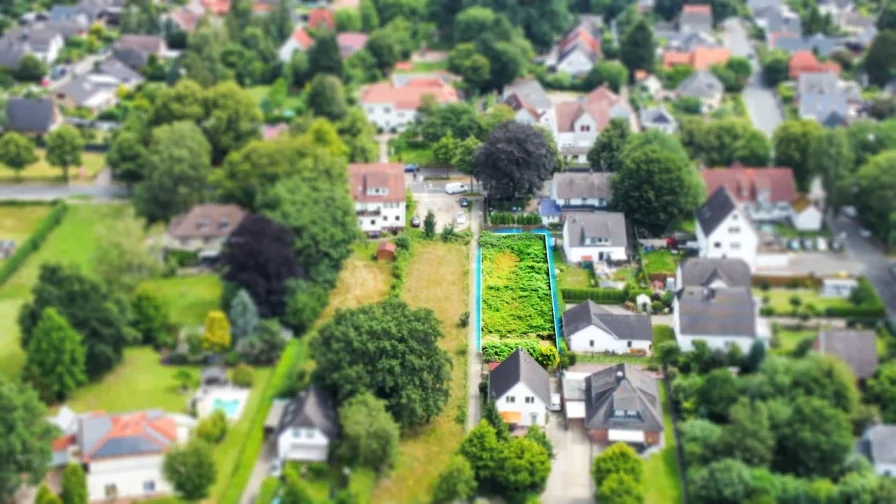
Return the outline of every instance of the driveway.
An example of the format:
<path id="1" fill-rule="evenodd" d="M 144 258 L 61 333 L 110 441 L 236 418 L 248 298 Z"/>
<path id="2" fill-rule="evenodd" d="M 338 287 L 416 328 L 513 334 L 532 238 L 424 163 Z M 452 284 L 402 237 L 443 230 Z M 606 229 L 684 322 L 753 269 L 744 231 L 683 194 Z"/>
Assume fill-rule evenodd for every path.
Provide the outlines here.
<path id="1" fill-rule="evenodd" d="M 724 22 L 724 39 L 733 56 L 746 57 L 753 55 L 753 74 L 742 93 L 743 99 L 754 126 L 770 137 L 779 124 L 784 120 L 773 91 L 763 83 L 758 58 L 751 46 L 748 35 L 740 19 L 730 18 Z"/>
<path id="2" fill-rule="evenodd" d="M 889 270 L 890 262 L 879 245 L 871 239 L 862 238 L 859 234 L 860 223 L 841 215 L 827 220 L 835 235 L 845 234 L 846 253 L 848 257 L 854 261 L 864 264 L 865 268 L 864 273 L 883 301 L 889 318 L 896 317 L 896 282 Z"/>
<path id="3" fill-rule="evenodd" d="M 253 468 L 253 472 L 240 500 L 240 504 L 250 504 L 255 500 L 263 482 L 269 475 L 272 462 L 274 458 L 276 447 L 275 438 L 266 440 L 261 452 Z"/>
<path id="4" fill-rule="evenodd" d="M 547 482 L 546 489 L 542 496 L 542 502 L 553 504 L 580 504 L 593 503 L 592 479 L 590 471 L 593 458 L 592 445 L 581 423 L 567 429 L 565 425 L 565 419 L 562 412 L 550 412 L 546 430 L 547 436 L 553 444 L 554 454 L 550 475 Z"/>

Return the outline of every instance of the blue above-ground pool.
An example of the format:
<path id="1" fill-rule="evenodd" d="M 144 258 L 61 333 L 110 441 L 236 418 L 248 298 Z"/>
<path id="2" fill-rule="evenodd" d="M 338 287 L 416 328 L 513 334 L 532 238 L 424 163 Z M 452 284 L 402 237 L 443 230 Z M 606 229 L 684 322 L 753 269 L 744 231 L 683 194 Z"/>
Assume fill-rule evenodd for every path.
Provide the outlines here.
<path id="1" fill-rule="evenodd" d="M 212 410 L 219 410 L 225 413 L 226 417 L 231 420 L 236 419 L 239 413 L 240 409 L 241 400 L 236 398 L 231 399 L 213 398 Z"/>

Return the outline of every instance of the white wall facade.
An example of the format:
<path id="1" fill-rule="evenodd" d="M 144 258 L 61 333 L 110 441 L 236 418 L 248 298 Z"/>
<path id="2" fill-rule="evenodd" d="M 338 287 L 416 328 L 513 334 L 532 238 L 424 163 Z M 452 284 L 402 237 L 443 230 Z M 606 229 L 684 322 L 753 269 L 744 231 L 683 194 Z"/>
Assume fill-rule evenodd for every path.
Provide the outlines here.
<path id="1" fill-rule="evenodd" d="M 284 44 L 282 44 L 278 51 L 278 56 L 280 61 L 285 64 L 289 63 L 295 51 L 301 51 L 302 49 L 299 44 L 290 33 L 290 36 Z"/>
<path id="2" fill-rule="evenodd" d="M 875 463 L 874 466 L 875 473 L 879 475 L 884 476 L 896 477 L 896 464 Z"/>
<path id="3" fill-rule="evenodd" d="M 405 228 L 406 211 L 405 202 L 377 202 L 369 203 L 356 202 L 355 207 L 359 226 L 363 232 L 367 233 L 378 232 L 394 228 Z"/>
<path id="4" fill-rule="evenodd" d="M 574 352 L 608 352 L 618 354 L 625 354 L 629 353 L 633 350 L 643 350 L 649 352 L 652 350 L 650 340 L 621 340 L 594 325 L 591 325 L 571 335 L 567 338 L 570 350 Z"/>
<path id="5" fill-rule="evenodd" d="M 563 226 L 563 248 L 567 262 L 572 263 L 578 263 L 582 261 L 584 256 L 590 256 L 595 261 L 623 261 L 627 260 L 626 247 L 608 245 L 600 246 L 596 245 L 582 246 L 573 246 L 569 238 L 568 229 L 568 222 Z"/>
<path id="6" fill-rule="evenodd" d="M 395 109 L 394 103 L 362 103 L 364 110 L 369 122 L 373 123 L 377 127 L 385 131 L 389 131 L 394 128 L 399 131 L 403 131 L 411 123 L 415 120 L 416 114 L 416 110 Z"/>
<path id="7" fill-rule="evenodd" d="M 133 498 L 161 494 L 169 494 L 173 492 L 172 486 L 164 479 L 161 471 L 164 455 L 150 455 L 148 456 L 120 457 L 90 462 L 87 473 L 87 484 L 90 501 L 105 500 L 111 497 L 126 498 Z"/>
<path id="8" fill-rule="evenodd" d="M 573 124 L 573 141 L 576 146 L 583 147 L 589 147 L 593 145 L 595 140 L 598 136 L 597 125 L 591 115 L 586 113 L 581 115 Z"/>
<path id="9" fill-rule="evenodd" d="M 677 342 L 682 351 L 686 352 L 694 350 L 694 343 L 697 339 L 705 341 L 711 350 L 720 350 L 727 351 L 736 343 L 746 355 L 756 338 L 741 336 L 719 335 L 689 335 L 681 333 L 677 298 L 673 304 L 673 329 L 675 333 Z"/>
<path id="10" fill-rule="evenodd" d="M 556 205 L 562 208 L 573 207 L 582 207 L 584 206 L 596 208 L 605 208 L 608 204 L 608 200 L 601 198 L 580 198 L 558 199 L 555 191 L 552 191 L 552 199 Z"/>
<path id="11" fill-rule="evenodd" d="M 521 417 L 519 425 L 527 427 L 533 425 L 544 426 L 546 419 L 546 412 L 547 406 L 523 383 L 518 383 L 502 396 L 497 398 L 495 403 L 499 412 L 519 412 Z"/>
<path id="12" fill-rule="evenodd" d="M 278 458 L 282 460 L 307 461 L 323 462 L 328 459 L 329 440 L 319 429 L 313 428 L 290 428 L 283 431 L 278 438 L 277 442 Z"/>
<path id="13" fill-rule="evenodd" d="M 710 236 L 705 236 L 699 222 L 696 227 L 699 252 L 699 257 L 716 258 L 741 258 L 749 265 L 751 272 L 755 271 L 758 242 L 758 236 L 748 221 L 738 211 L 732 213 L 720 224 L 716 228 Z"/>
<path id="14" fill-rule="evenodd" d="M 576 50 L 567 55 L 567 57 L 557 63 L 556 68 L 558 72 L 565 72 L 574 77 L 580 77 L 589 73 L 594 66 L 594 61 L 587 55 L 585 51 L 580 50 Z"/>
<path id="15" fill-rule="evenodd" d="M 785 221 L 789 219 L 793 212 L 791 205 L 787 202 L 768 203 L 754 202 L 744 202 L 739 205 L 745 210 L 748 217 L 755 222 L 774 222 Z"/>
<path id="16" fill-rule="evenodd" d="M 801 212 L 793 212 L 791 215 L 791 222 L 794 228 L 800 231 L 821 231 L 823 224 L 823 216 L 821 211 L 814 205 L 810 205 Z"/>

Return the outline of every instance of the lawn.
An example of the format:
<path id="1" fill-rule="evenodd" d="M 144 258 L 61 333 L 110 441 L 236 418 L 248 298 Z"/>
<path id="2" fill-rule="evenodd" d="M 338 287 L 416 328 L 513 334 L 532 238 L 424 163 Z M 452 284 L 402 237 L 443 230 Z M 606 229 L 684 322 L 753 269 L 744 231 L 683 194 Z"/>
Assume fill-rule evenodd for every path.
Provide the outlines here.
<path id="1" fill-rule="evenodd" d="M 677 266 L 680 259 L 680 255 L 674 254 L 667 250 L 655 250 L 648 252 L 642 252 L 641 255 L 645 269 L 648 274 L 655 273 L 665 273 L 674 275 L 677 269 Z"/>
<path id="2" fill-rule="evenodd" d="M 514 338 L 537 337 L 543 339 L 554 339 L 553 306 L 544 236 L 539 234 L 517 234 L 507 235 L 484 233 L 480 239 L 481 255 L 481 291 L 482 338 Z"/>
<path id="3" fill-rule="evenodd" d="M 415 164 L 421 167 L 429 167 L 437 165 L 431 148 L 422 144 L 415 144 L 411 145 L 397 139 L 389 140 L 389 158 L 390 162 L 399 162 L 407 164 Z"/>
<path id="4" fill-rule="evenodd" d="M 558 288 L 590 288 L 595 286 L 591 283 L 594 281 L 594 274 L 592 269 L 587 269 L 575 264 L 566 264 L 562 249 L 553 249 L 552 252 L 555 269 L 560 271 L 557 277 Z"/>
<path id="5" fill-rule="evenodd" d="M 14 240 L 17 246 L 21 246 L 45 217 L 47 216 L 51 209 L 51 205 L 37 204 L 32 205 L 0 205 L 0 239 L 9 239 Z"/>
<path id="6" fill-rule="evenodd" d="M 644 468 L 645 504 L 669 504 L 682 502 L 682 491 L 675 445 L 674 429 L 663 383 L 659 382 L 659 394 L 663 409 L 665 446 L 660 453 L 652 455 L 646 462 Z"/>
<path id="7" fill-rule="evenodd" d="M 260 85 L 247 88 L 248 93 L 256 100 L 259 105 L 261 105 L 267 96 L 271 86 L 267 85 Z M 288 95 L 284 103 L 284 109 L 289 110 L 293 110 L 301 105 L 301 98 L 297 93 L 292 95 Z"/>
<path id="8" fill-rule="evenodd" d="M 415 432 L 404 434 L 400 444 L 400 452 L 394 469 L 388 476 L 379 482 L 373 494 L 375 503 L 430 503 L 431 487 L 454 453 L 463 438 L 467 403 L 467 383 L 468 329 L 459 327 L 458 321 L 462 313 L 468 310 L 469 290 L 468 248 L 462 245 L 436 242 L 417 243 L 403 290 L 403 299 L 412 306 L 432 309 L 440 321 L 444 337 L 439 344 L 453 360 L 450 388 L 451 396 L 442 413 L 428 425 Z M 432 281 L 437 273 L 439 281 Z"/>
<path id="9" fill-rule="evenodd" d="M 22 181 L 62 181 L 62 169 L 47 164 L 43 150 L 37 149 L 38 158 L 37 162 L 25 168 L 21 173 Z M 99 172 L 103 170 L 106 165 L 104 155 L 96 152 L 82 152 L 82 165 L 84 169 L 84 176 L 82 180 L 93 180 Z M 4 165 L 0 162 L 0 182 L 9 182 L 15 180 L 15 172 Z M 79 181 L 79 167 L 70 167 L 69 171 L 70 181 Z"/>
<path id="10" fill-rule="evenodd" d="M 221 295 L 221 281 L 216 275 L 210 274 L 154 279 L 145 284 L 167 301 L 172 322 L 181 325 L 189 325 L 202 324 L 208 312 L 219 308 Z"/>
<path id="11" fill-rule="evenodd" d="M 782 330 L 784 329 L 778 331 L 776 336 L 773 341 L 779 342 L 779 346 L 771 350 L 775 353 L 780 354 L 787 354 L 797 348 L 798 345 L 804 340 L 808 338 L 814 338 L 818 336 L 818 331 L 810 330 Z"/>
<path id="12" fill-rule="evenodd" d="M 447 59 L 436 61 L 417 61 L 413 62 L 411 70 L 396 70 L 395 73 L 424 73 L 429 72 L 442 71 L 447 69 Z"/>
<path id="13" fill-rule="evenodd" d="M 752 294 L 763 301 L 763 305 L 771 306 L 777 314 L 786 316 L 793 312 L 793 305 L 789 302 L 795 295 L 802 301 L 798 309 L 803 310 L 807 305 L 811 304 L 821 313 L 826 307 L 841 306 L 851 306 L 851 303 L 846 299 L 834 297 L 822 297 L 819 291 L 808 289 L 769 289 L 767 292 L 760 289 L 754 289 Z M 767 304 L 764 301 L 767 296 L 769 300 Z"/>

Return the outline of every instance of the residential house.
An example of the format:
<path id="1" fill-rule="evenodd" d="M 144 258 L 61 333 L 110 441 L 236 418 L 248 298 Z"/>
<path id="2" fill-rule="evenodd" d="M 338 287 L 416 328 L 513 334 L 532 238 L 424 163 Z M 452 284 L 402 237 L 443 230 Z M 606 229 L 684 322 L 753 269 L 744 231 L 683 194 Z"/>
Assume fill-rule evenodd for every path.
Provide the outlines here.
<path id="1" fill-rule="evenodd" d="M 594 66 L 595 62 L 602 56 L 601 45 L 601 17 L 584 15 L 576 26 L 571 29 L 553 48 L 547 59 L 547 66 L 554 72 L 565 72 L 573 77 L 580 77 L 588 74 Z"/>
<path id="2" fill-rule="evenodd" d="M 749 266 L 751 271 L 755 270 L 758 244 L 758 236 L 749 219 L 746 212 L 739 206 L 727 187 L 721 186 L 714 190 L 706 201 L 697 212 L 697 220 L 696 231 L 699 257 L 710 258 L 738 258 L 744 260 Z"/>
<path id="3" fill-rule="evenodd" d="M 616 212 L 569 212 L 566 216 L 563 228 L 563 248 L 567 262 L 574 263 L 599 261 L 608 262 L 619 262 L 628 260 L 628 234 L 624 214 Z"/>
<path id="4" fill-rule="evenodd" d="M 797 197 L 796 186 L 792 170 L 788 168 L 771 167 L 767 168 L 753 168 L 735 164 L 728 168 L 703 169 L 702 174 L 709 195 L 724 186 L 750 220 L 762 222 L 780 222 L 789 220 L 793 212 L 791 204 Z"/>
<path id="5" fill-rule="evenodd" d="M 309 10 L 307 25 L 309 29 L 316 30 L 323 29 L 333 31 L 336 29 L 333 13 L 329 8 L 322 7 Z"/>
<path id="6" fill-rule="evenodd" d="M 815 121 L 827 128 L 832 128 L 846 125 L 849 118 L 850 108 L 848 98 L 843 92 L 839 90 L 826 94 L 807 93 L 799 98 L 799 117 L 802 119 L 810 119 Z"/>
<path id="7" fill-rule="evenodd" d="M 809 36 L 795 35 L 791 33 L 773 33 L 769 38 L 769 49 L 781 49 L 790 54 L 800 51 L 809 51 L 815 54 L 819 57 L 826 58 L 832 53 L 838 49 L 843 48 L 847 42 L 847 38 L 831 37 L 820 34 Z"/>
<path id="8" fill-rule="evenodd" d="M 637 87 L 646 92 L 651 96 L 657 98 L 661 97 L 663 90 L 663 85 L 661 80 L 653 74 L 647 72 L 643 70 L 639 70 L 635 72 L 635 83 Z"/>
<path id="9" fill-rule="evenodd" d="M 882 476 L 888 476 L 892 477 L 896 476 L 896 425 L 884 424 L 877 424 L 866 429 L 857 445 L 858 452 L 868 458 L 874 468 L 875 473 Z"/>
<path id="10" fill-rule="evenodd" d="M 564 337 L 570 351 L 579 352 L 625 354 L 639 351 L 646 354 L 652 351 L 652 328 L 649 314 L 617 313 L 588 300 L 564 311 L 562 316 Z"/>
<path id="11" fill-rule="evenodd" d="M 848 13 L 852 13 L 855 7 L 853 0 L 818 0 L 818 8 L 821 15 L 830 15 L 832 19 L 837 19 L 841 16 Z"/>
<path id="12" fill-rule="evenodd" d="M 689 32 L 676 34 L 667 39 L 664 50 L 668 51 L 687 52 L 692 52 L 699 48 L 710 48 L 708 49 L 723 47 L 707 32 L 700 31 L 698 32 Z"/>
<path id="13" fill-rule="evenodd" d="M 671 50 L 665 50 L 663 53 L 663 65 L 666 70 L 678 65 L 688 65 L 699 71 L 708 71 L 713 65 L 724 65 L 730 58 L 731 54 L 729 49 L 725 47 L 697 47 L 689 51 Z"/>
<path id="14" fill-rule="evenodd" d="M 173 493 L 172 485 L 164 478 L 162 470 L 164 456 L 171 447 L 188 439 L 190 430 L 195 424 L 195 420 L 184 415 L 171 415 L 158 410 L 150 410 L 113 415 L 97 412 L 77 416 L 66 407 L 51 422 L 62 428 L 62 435 L 52 443 L 52 467 L 62 469 L 69 463 L 82 465 L 86 474 L 88 497 L 91 502 L 107 501 L 119 499 L 127 500 L 153 498 Z"/>
<path id="15" fill-rule="evenodd" d="M 587 377 L 584 381 L 584 400 L 585 404 L 584 423 L 592 442 L 604 445 L 617 442 L 624 442 L 640 447 L 661 444 L 664 427 L 662 409 L 657 380 L 628 364 L 622 363 L 606 368 Z"/>
<path id="16" fill-rule="evenodd" d="M 200 20 L 205 12 L 205 8 L 198 2 L 194 0 L 186 5 L 177 7 L 171 10 L 164 18 L 166 22 L 166 31 L 181 31 L 187 33 L 192 33 L 196 28 Z"/>
<path id="17" fill-rule="evenodd" d="M 558 207 L 565 211 L 574 210 L 597 210 L 606 208 L 612 195 L 612 173 L 606 172 L 579 172 L 567 171 L 556 173 L 552 178 L 550 191 L 551 199 Z"/>
<path id="18" fill-rule="evenodd" d="M 673 115 L 667 111 L 663 105 L 656 108 L 651 108 L 643 109 L 640 114 L 640 122 L 642 130 L 655 129 L 659 130 L 667 134 L 674 134 L 677 130 L 678 124 Z"/>
<path id="19" fill-rule="evenodd" d="M 7 123 L 5 130 L 14 131 L 28 135 L 42 135 L 50 132 L 62 123 L 62 117 L 55 103 L 50 98 L 9 98 L 6 102 L 5 114 Z"/>
<path id="20" fill-rule="evenodd" d="M 518 79 L 504 88 L 501 101 L 515 111 L 515 120 L 520 123 L 532 125 L 543 125 L 553 132 L 556 124 L 553 104 L 539 81 L 533 78 Z"/>
<path id="21" fill-rule="evenodd" d="M 546 411 L 551 402 L 550 376 L 524 349 L 518 348 L 488 374 L 488 398 L 493 400 L 504 421 L 509 424 L 528 427 L 533 425 L 544 426 L 546 422 Z"/>
<path id="22" fill-rule="evenodd" d="M 844 32 L 849 34 L 856 35 L 873 28 L 876 32 L 876 18 L 873 16 L 866 15 L 856 12 L 848 11 L 850 12 L 844 12 L 834 17 L 838 20 L 840 29 Z"/>
<path id="23" fill-rule="evenodd" d="M 683 81 L 679 85 L 676 89 L 676 94 L 679 99 L 687 97 L 696 98 L 700 100 L 702 104 L 704 113 L 718 108 L 724 95 L 724 87 L 717 77 L 709 71 L 696 71 Z"/>
<path id="24" fill-rule="evenodd" d="M 693 257 L 679 263 L 676 273 L 675 286 L 676 290 L 688 287 L 696 287 L 717 289 L 726 288 L 751 288 L 751 273 L 749 265 L 743 259 L 727 258 L 715 258 Z"/>
<path id="25" fill-rule="evenodd" d="M 163 37 L 151 35 L 123 35 L 116 46 L 115 53 L 116 58 L 133 69 L 137 69 L 144 66 L 148 63 L 151 56 L 162 58 L 167 50 L 167 46 Z"/>
<path id="26" fill-rule="evenodd" d="M 298 26 L 293 32 L 291 36 L 282 44 L 278 50 L 278 57 L 281 62 L 286 63 L 290 62 L 295 51 L 307 51 L 313 45 L 314 41 L 312 37 L 308 33 L 303 26 Z"/>
<path id="27" fill-rule="evenodd" d="M 47 24 L 55 28 L 67 39 L 75 35 L 87 33 L 93 21 L 88 14 L 81 6 L 77 5 L 53 5 L 47 16 L 48 22 Z"/>
<path id="28" fill-rule="evenodd" d="M 230 0 L 201 0 L 201 4 L 204 10 L 209 13 L 216 16 L 222 16 L 226 15 L 229 11 L 230 5 Z"/>
<path id="29" fill-rule="evenodd" d="M 622 119 L 628 122 L 631 129 L 635 121 L 635 115 L 628 103 L 604 85 L 593 90 L 585 96 L 575 100 L 558 103 L 554 105 L 554 114 L 556 121 L 556 127 L 552 132 L 560 154 L 572 162 L 583 163 L 587 162 L 587 152 L 593 145 L 599 133 L 605 129 L 613 119 Z"/>
<path id="30" fill-rule="evenodd" d="M 358 51 L 364 48 L 368 38 L 367 34 L 358 32 L 342 32 L 337 35 L 337 43 L 339 47 L 342 58 L 346 58 Z"/>
<path id="31" fill-rule="evenodd" d="M 799 231 L 808 232 L 817 232 L 821 230 L 823 226 L 824 216 L 820 208 L 808 198 L 804 196 L 799 196 L 791 203 L 792 211 L 790 221 L 794 228 Z"/>
<path id="32" fill-rule="evenodd" d="M 792 52 L 789 62 L 788 73 L 791 79 L 798 79 L 802 73 L 831 73 L 835 75 L 839 75 L 841 70 L 839 64 L 832 62 L 820 62 L 816 56 L 811 51 L 803 50 Z"/>
<path id="33" fill-rule="evenodd" d="M 800 15 L 788 6 L 777 2 L 755 8 L 753 11 L 753 18 L 756 23 L 765 33 L 767 38 L 776 33 L 785 33 L 800 36 L 802 33 L 802 25 Z"/>
<path id="34" fill-rule="evenodd" d="M 78 76 L 56 89 L 56 98 L 58 102 L 70 107 L 82 107 L 97 112 L 101 111 L 114 105 L 118 100 L 117 92 L 121 87 L 132 89 L 144 82 L 144 77 L 139 73 L 115 58 L 110 58 L 98 64 L 95 69 L 89 73 Z"/>
<path id="35" fill-rule="evenodd" d="M 165 248 L 170 249 L 196 252 L 211 257 L 218 255 L 231 234 L 241 223 L 248 213 L 236 205 L 228 204 L 201 204 L 195 206 L 187 213 L 174 219 L 168 227 L 165 238 Z"/>
<path id="36" fill-rule="evenodd" d="M 277 459 L 282 462 L 288 461 L 309 462 L 327 462 L 330 444 L 337 440 L 341 431 L 334 401 L 326 391 L 316 385 L 311 385 L 298 393 L 295 398 L 284 404 L 276 431 Z"/>
<path id="37" fill-rule="evenodd" d="M 759 305 L 753 297 L 749 288 L 742 287 L 728 288 L 698 287 L 684 287 L 677 292 L 673 304 L 673 329 L 676 335 L 676 340 L 683 351 L 692 351 L 696 340 L 704 340 L 711 350 L 721 350 L 728 351 L 735 343 L 746 353 L 756 340 L 767 346 L 772 334 L 766 321 L 758 317 Z"/>
<path id="38" fill-rule="evenodd" d="M 387 231 L 398 232 L 406 226 L 406 203 L 405 178 L 402 163 L 359 163 L 349 165 L 348 171 L 351 195 L 354 201 L 359 226 L 362 231 L 368 234 L 379 234 Z"/>
<path id="39" fill-rule="evenodd" d="M 407 81 L 379 82 L 371 85 L 363 92 L 359 101 L 369 121 L 379 129 L 386 131 L 403 130 L 414 121 L 424 96 L 430 96 L 438 104 L 454 103 L 459 101 L 457 90 L 452 86 L 450 78 L 437 74 L 429 76 L 417 76 Z"/>
<path id="40" fill-rule="evenodd" d="M 48 65 L 53 63 L 57 58 L 64 44 L 64 39 L 58 31 L 45 23 L 37 23 L 29 26 L 16 26 L 8 30 L 0 40 L 0 66 L 12 70 L 16 69 L 21 59 L 26 55 L 31 54 Z"/>
<path id="41" fill-rule="evenodd" d="M 820 332 L 814 343 L 813 349 L 818 353 L 832 355 L 847 365 L 858 380 L 863 381 L 871 377 L 874 373 L 878 365 L 877 342 L 875 330 L 832 329 L 827 329 Z"/>
<path id="42" fill-rule="evenodd" d="M 560 223 L 563 216 L 562 210 L 558 204 L 553 200 L 545 198 L 540 200 L 538 206 L 538 211 L 543 225 L 547 226 L 551 224 L 555 224 Z"/>
<path id="43" fill-rule="evenodd" d="M 679 32 L 684 33 L 690 33 L 701 32 L 708 33 L 712 32 L 713 24 L 712 10 L 711 5 L 705 4 L 684 4 L 678 20 Z"/>

